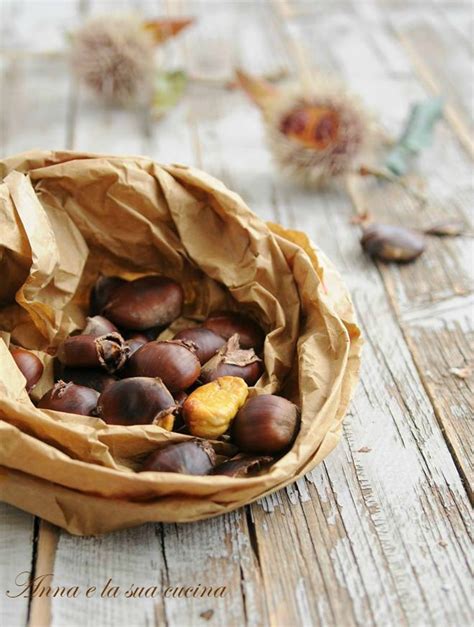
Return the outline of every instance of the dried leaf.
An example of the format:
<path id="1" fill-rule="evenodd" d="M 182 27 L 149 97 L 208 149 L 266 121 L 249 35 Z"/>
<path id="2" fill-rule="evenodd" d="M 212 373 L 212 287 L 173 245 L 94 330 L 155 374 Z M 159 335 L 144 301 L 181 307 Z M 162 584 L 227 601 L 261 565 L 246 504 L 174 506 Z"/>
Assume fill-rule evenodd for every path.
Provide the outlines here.
<path id="1" fill-rule="evenodd" d="M 470 377 L 472 373 L 472 368 L 468 366 L 461 368 L 456 368 L 454 367 L 449 369 L 449 372 L 459 378 L 464 380 Z"/>
<path id="2" fill-rule="evenodd" d="M 367 453 L 371 451 L 372 449 L 366 446 L 364 446 L 357 450 L 359 451 L 356 452 L 363 453 Z"/>
<path id="3" fill-rule="evenodd" d="M 464 227 L 465 226 L 462 221 L 449 220 L 445 220 L 433 224 L 429 227 L 424 230 L 426 234 L 438 236 L 442 237 L 445 236 L 457 236 L 463 233 Z"/>
<path id="4" fill-rule="evenodd" d="M 443 102 L 441 98 L 435 97 L 414 105 L 411 109 L 409 118 L 400 138 L 388 156 L 385 164 L 388 169 L 395 174 L 400 176 L 406 174 L 409 169 L 412 158 L 417 155 L 420 151 L 431 143 L 435 123 L 442 117 L 443 109 Z"/>
<path id="5" fill-rule="evenodd" d="M 188 80 L 186 73 L 180 70 L 176 71 L 160 73 L 157 77 L 155 84 L 155 89 L 152 106 L 152 112 L 155 117 L 159 118 L 176 105 L 183 96 Z"/>
<path id="6" fill-rule="evenodd" d="M 204 619 L 205 620 L 210 620 L 213 616 L 214 614 L 214 610 L 210 609 L 200 613 L 200 617 Z"/>
<path id="7" fill-rule="evenodd" d="M 263 107 L 265 103 L 274 98 L 278 93 L 278 89 L 267 81 L 262 79 L 257 78 L 250 75 L 241 70 L 237 69 L 235 73 L 237 83 L 259 107 Z"/>
<path id="8" fill-rule="evenodd" d="M 144 28 L 152 35 L 154 40 L 157 45 L 161 44 L 168 39 L 173 37 L 190 25 L 195 22 L 194 18 L 162 18 L 160 19 L 152 20 L 144 22 Z"/>

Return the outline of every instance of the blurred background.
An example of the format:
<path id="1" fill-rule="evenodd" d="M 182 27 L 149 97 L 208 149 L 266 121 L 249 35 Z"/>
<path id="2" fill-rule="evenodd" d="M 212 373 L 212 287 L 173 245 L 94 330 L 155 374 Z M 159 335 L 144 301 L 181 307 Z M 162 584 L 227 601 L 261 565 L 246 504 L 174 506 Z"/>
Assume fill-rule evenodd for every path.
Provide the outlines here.
<path id="1" fill-rule="evenodd" d="M 218 177 L 242 196 L 249 206 L 263 218 L 305 231 L 331 255 L 342 253 L 348 257 L 339 266 L 343 273 L 361 263 L 357 226 L 349 224 L 355 213 L 376 212 L 378 219 L 417 227 L 443 217 L 470 222 L 472 193 L 472 63 L 473 19 L 471 2 L 355 0 L 171 1 L 131 0 L 2 0 L 0 50 L 1 78 L 0 149 L 3 156 L 34 148 L 146 155 L 158 161 L 195 165 Z M 260 110 L 235 82 L 236 67 L 278 86 L 287 82 L 300 84 L 307 72 L 325 72 L 357 94 L 383 134 L 393 140 L 401 135 L 413 104 L 440 94 L 445 99 L 444 118 L 436 126 L 428 146 L 413 165 L 413 184 L 433 198 L 430 214 L 421 213 L 414 198 L 398 186 L 358 181 L 358 188 L 341 186 L 316 192 L 289 180 L 275 164 L 268 149 Z M 78 79 L 77 56 L 71 64 L 73 42 L 95 16 L 104 26 L 123 15 L 142 20 L 193 18 L 193 22 L 155 48 L 154 59 L 156 106 L 108 101 Z M 413 297 L 411 285 L 423 302 L 431 302 L 452 292 L 463 293 L 472 288 L 472 279 L 462 271 L 447 272 L 455 258 L 464 269 L 472 262 L 472 249 L 459 237 L 438 244 L 414 266 L 393 271 L 398 279 L 401 271 L 405 279 L 398 293 L 408 300 Z M 428 285 L 424 273 L 428 268 L 433 281 Z M 86 38 L 86 49 L 93 50 Z"/>

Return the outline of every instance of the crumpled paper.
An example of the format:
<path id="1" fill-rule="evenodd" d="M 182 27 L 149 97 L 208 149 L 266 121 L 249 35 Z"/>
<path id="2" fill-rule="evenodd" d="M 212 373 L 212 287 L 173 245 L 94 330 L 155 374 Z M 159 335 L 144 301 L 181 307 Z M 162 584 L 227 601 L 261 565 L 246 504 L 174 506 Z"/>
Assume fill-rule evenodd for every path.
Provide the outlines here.
<path id="1" fill-rule="evenodd" d="M 242 506 L 292 482 L 320 462 L 339 441 L 343 417 L 358 375 L 361 340 L 349 295 L 333 265 L 302 233 L 262 222 L 239 197 L 219 181 L 198 170 L 180 165 L 159 165 L 145 158 L 34 151 L 0 161 L 0 355 L 0 498 L 76 534 L 98 534 L 150 521 L 183 522 L 207 518 Z M 200 322 L 213 310 L 230 309 L 251 314 L 267 332 L 264 355 L 266 373 L 251 394 L 280 392 L 298 404 L 302 413 L 301 429 L 292 449 L 263 474 L 251 478 L 201 477 L 155 472 L 136 473 L 141 461 L 148 452 L 190 436 L 167 432 L 155 425 L 109 426 L 99 419 L 37 409 L 25 390 L 25 381 L 7 349 L 10 341 L 34 350 L 47 366 L 32 398 L 37 398 L 52 385 L 52 353 L 63 338 L 84 324 L 89 291 L 100 272 L 131 278 L 150 273 L 167 275 L 182 283 L 185 293 L 185 310 L 175 329 Z M 231 443 L 213 442 L 222 459 L 236 452 Z"/>

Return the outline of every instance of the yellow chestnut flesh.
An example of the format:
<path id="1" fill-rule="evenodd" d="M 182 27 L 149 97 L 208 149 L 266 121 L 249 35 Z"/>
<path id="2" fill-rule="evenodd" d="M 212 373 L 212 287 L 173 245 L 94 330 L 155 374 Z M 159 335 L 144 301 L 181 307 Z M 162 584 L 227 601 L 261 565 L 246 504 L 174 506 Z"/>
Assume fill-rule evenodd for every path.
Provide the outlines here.
<path id="1" fill-rule="evenodd" d="M 244 380 L 238 377 L 224 376 L 198 388 L 188 396 L 183 406 L 183 416 L 190 433 L 195 436 L 209 438 L 216 438 L 225 433 L 240 408 L 246 401 L 248 394 L 248 387 Z"/>

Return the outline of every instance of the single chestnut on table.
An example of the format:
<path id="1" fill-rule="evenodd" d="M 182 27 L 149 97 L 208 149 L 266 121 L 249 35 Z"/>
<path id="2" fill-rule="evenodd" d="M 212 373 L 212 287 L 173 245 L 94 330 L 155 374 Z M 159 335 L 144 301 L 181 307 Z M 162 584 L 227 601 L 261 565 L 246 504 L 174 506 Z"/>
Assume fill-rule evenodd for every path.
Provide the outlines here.
<path id="1" fill-rule="evenodd" d="M 135 280 L 126 282 L 113 289 L 109 297 L 103 306 L 100 313 L 115 324 L 126 329 L 142 331 L 154 327 L 161 327 L 167 325 L 180 316 L 184 300 L 184 292 L 180 285 L 175 281 L 169 278 L 160 276 L 146 276 Z"/>
<path id="2" fill-rule="evenodd" d="M 129 348 L 120 334 L 115 332 L 96 337 L 92 335 L 81 335 L 71 336 L 65 339 L 58 347 L 56 357 L 64 366 L 81 367 L 102 367 L 110 373 L 114 373 L 125 365 L 129 352 Z"/>
<path id="3" fill-rule="evenodd" d="M 201 369 L 200 380 L 203 383 L 208 383 L 222 376 L 232 376 L 241 378 L 250 386 L 254 385 L 263 373 L 263 366 L 262 361 L 255 353 L 254 349 L 243 349 L 240 347 L 238 334 L 234 334 L 227 342 Z"/>
<path id="4" fill-rule="evenodd" d="M 87 416 L 95 415 L 99 393 L 94 389 L 69 382 L 59 381 L 38 401 L 38 408 L 47 409 L 64 412 Z"/>
<path id="5" fill-rule="evenodd" d="M 421 255 L 425 249 L 425 239 L 422 233 L 416 231 L 402 226 L 373 223 L 365 227 L 361 240 L 361 244 L 364 250 L 370 255 L 387 262 L 406 263 L 412 261 Z"/>
<path id="6" fill-rule="evenodd" d="M 141 471 L 155 471 L 176 473 L 194 475 L 206 475 L 211 471 L 216 462 L 216 457 L 215 452 L 211 444 L 204 440 L 193 439 L 183 442 L 169 445 L 152 453 L 146 460 Z"/>
<path id="7" fill-rule="evenodd" d="M 133 353 L 129 361 L 128 369 L 130 376 L 160 377 L 172 394 L 187 389 L 198 379 L 200 372 L 200 363 L 194 351 L 184 343 L 178 340 L 170 340 L 168 341 L 153 341 L 146 344 Z"/>
<path id="8" fill-rule="evenodd" d="M 203 327 L 209 329 L 227 340 L 237 333 L 240 339 L 240 346 L 245 349 L 253 348 L 257 353 L 262 350 L 265 338 L 265 334 L 262 328 L 253 320 L 245 315 L 233 312 L 218 312 L 211 314 L 202 324 Z"/>
<path id="9" fill-rule="evenodd" d="M 296 405 L 282 397 L 268 394 L 263 394 L 249 399 L 236 415 L 232 425 L 232 440 L 241 451 L 247 453 L 255 455 L 276 455 L 288 449 L 293 442 L 297 434 L 300 422 L 300 413 Z"/>
<path id="10" fill-rule="evenodd" d="M 214 356 L 218 350 L 222 348 L 226 341 L 223 337 L 206 328 L 200 327 L 196 327 L 192 328 L 184 329 L 175 334 L 173 339 L 186 341 L 194 343 L 196 355 L 202 365 L 204 364 Z"/>
<path id="11" fill-rule="evenodd" d="M 26 389 L 28 393 L 33 389 L 40 379 L 43 373 L 43 365 L 40 359 L 33 353 L 23 348 L 12 345 L 10 345 L 9 350 L 17 366 L 25 378 L 26 380 Z"/>
<path id="12" fill-rule="evenodd" d="M 105 389 L 101 394 L 97 404 L 97 413 L 106 423 L 117 425 L 154 424 L 171 431 L 174 423 L 174 413 L 176 409 L 176 404 L 171 394 L 165 386 L 162 380 L 158 378 L 138 377 L 130 377 L 116 382 Z"/>

